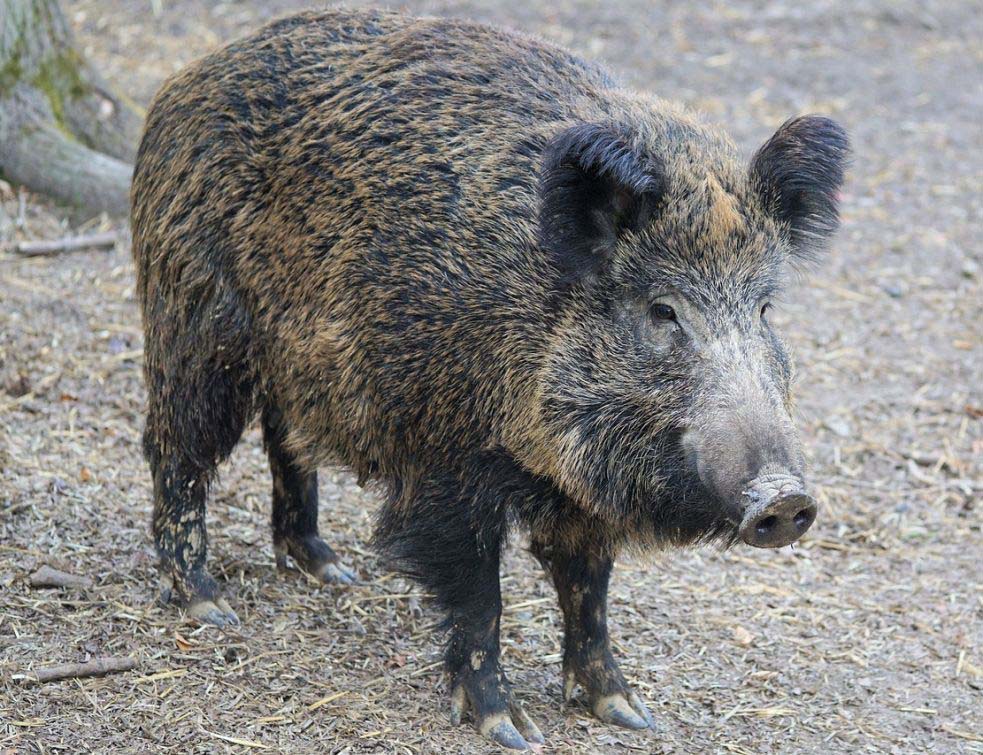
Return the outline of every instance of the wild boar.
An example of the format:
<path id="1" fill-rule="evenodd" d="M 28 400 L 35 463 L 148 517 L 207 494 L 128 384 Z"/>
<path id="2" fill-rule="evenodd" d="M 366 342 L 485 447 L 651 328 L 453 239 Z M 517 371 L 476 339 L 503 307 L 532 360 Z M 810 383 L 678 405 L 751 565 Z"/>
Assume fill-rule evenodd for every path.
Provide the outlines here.
<path id="1" fill-rule="evenodd" d="M 556 587 L 565 622 L 565 693 L 581 685 L 591 709 L 602 720 L 640 729 L 653 719 L 616 666 L 606 629 L 606 592 L 618 552 L 709 542 L 775 547 L 795 541 L 816 518 L 791 413 L 792 363 L 766 312 L 788 269 L 820 250 L 835 229 L 848 146 L 842 128 L 818 115 L 790 119 L 747 163 L 724 134 L 673 104 L 623 88 L 605 71 L 541 40 L 473 23 L 368 12 L 327 11 L 285 18 L 198 61 L 167 81 L 150 108 L 136 166 L 132 195 L 133 248 L 144 321 L 148 410 L 144 444 L 154 483 L 153 532 L 166 596 L 216 625 L 238 621 L 206 569 L 205 504 L 210 479 L 258 413 L 273 474 L 273 541 L 278 565 L 288 561 L 328 582 L 355 580 L 317 530 L 317 467 L 341 463 L 384 490 L 376 541 L 382 551 L 435 595 L 446 616 L 452 721 L 471 707 L 476 728 L 501 744 L 522 749 L 544 740 L 511 691 L 499 661 L 500 555 L 511 530 L 524 528 Z"/>

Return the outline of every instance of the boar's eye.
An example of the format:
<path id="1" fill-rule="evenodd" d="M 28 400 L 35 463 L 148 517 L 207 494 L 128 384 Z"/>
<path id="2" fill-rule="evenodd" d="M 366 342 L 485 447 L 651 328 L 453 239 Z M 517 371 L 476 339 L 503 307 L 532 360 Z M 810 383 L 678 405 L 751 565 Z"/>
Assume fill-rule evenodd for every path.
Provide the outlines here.
<path id="1" fill-rule="evenodd" d="M 771 302 L 767 302 L 762 305 L 760 310 L 760 314 L 761 318 L 764 318 L 767 312 L 772 306 Z"/>
<path id="2" fill-rule="evenodd" d="M 663 303 L 655 303 L 650 309 L 650 315 L 653 320 L 657 322 L 664 321 L 676 322 L 676 313 L 672 307 Z"/>

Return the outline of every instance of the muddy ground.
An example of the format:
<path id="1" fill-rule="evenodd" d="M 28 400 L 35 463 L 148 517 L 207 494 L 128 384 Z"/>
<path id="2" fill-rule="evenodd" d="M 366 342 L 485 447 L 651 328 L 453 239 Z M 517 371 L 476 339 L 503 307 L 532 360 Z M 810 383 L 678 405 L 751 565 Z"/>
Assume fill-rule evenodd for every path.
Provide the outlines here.
<path id="1" fill-rule="evenodd" d="M 611 615 L 623 667 L 659 720 L 656 733 L 632 733 L 598 724 L 580 705 L 561 707 L 559 626 L 551 591 L 530 557 L 518 549 L 505 564 L 504 657 L 514 684 L 556 753 L 983 752 L 983 541 L 980 500 L 983 489 L 983 328 L 981 182 L 983 171 L 983 22 L 975 3 L 903 1 L 559 3 L 531 0 L 407 3 L 410 11 L 478 18 L 544 35 L 606 63 L 632 86 L 688 103 L 724 125 L 749 154 L 787 115 L 824 111 L 848 125 L 857 155 L 844 197 L 844 229 L 822 269 L 792 286 L 775 314 L 798 355 L 800 418 L 822 507 L 818 523 L 798 547 L 777 552 L 689 550 L 621 564 L 615 574 Z M 244 624 L 234 632 L 198 627 L 156 603 L 147 470 L 141 458 L 141 334 L 126 241 L 113 250 L 28 260 L 0 253 L 0 752 L 230 752 L 473 753 L 494 751 L 468 727 L 450 728 L 431 611 L 408 584 L 388 574 L 367 547 L 375 501 L 342 470 L 323 474 L 321 527 L 366 580 L 357 588 L 329 588 L 275 572 L 268 527 L 270 483 L 255 427 L 224 470 L 210 509 L 211 564 Z M 80 43 L 110 79 L 145 104 L 164 77 L 201 53 L 301 3 L 86 0 L 66 4 Z M 0 185 L 0 238 L 46 238 L 107 225 Z M 106 655 L 134 657 L 138 669 L 109 677 L 30 686 L 17 677 L 34 668 Z M 89 589 L 32 590 L 26 577 L 44 563 L 93 579 Z"/>

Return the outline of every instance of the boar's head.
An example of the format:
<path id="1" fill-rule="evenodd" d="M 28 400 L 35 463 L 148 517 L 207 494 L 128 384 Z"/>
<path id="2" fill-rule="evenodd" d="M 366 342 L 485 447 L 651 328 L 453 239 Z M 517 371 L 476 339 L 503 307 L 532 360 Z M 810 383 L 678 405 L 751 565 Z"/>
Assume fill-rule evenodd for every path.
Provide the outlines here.
<path id="1" fill-rule="evenodd" d="M 787 121 L 748 163 L 736 159 L 732 145 L 712 130 L 668 115 L 631 125 L 608 123 L 570 125 L 553 138 L 545 151 L 540 188 L 539 242 L 560 274 L 548 356 L 537 386 L 535 448 L 540 460 L 531 463 L 589 510 L 613 522 L 646 530 L 650 540 L 679 543 L 718 540 L 775 548 L 793 542 L 813 523 L 817 508 L 803 481 L 803 456 L 791 414 L 792 362 L 768 315 L 788 268 L 819 251 L 838 225 L 837 201 L 848 153 L 847 135 L 827 118 L 808 116 Z"/>

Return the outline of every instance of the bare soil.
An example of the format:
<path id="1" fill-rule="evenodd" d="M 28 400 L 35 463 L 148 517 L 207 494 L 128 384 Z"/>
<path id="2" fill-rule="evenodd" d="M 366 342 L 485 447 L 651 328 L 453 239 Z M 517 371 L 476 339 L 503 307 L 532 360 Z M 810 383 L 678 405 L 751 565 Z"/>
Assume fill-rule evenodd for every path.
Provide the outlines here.
<path id="1" fill-rule="evenodd" d="M 803 543 L 779 552 L 688 550 L 622 563 L 614 576 L 611 616 L 623 667 L 659 720 L 657 732 L 633 733 L 598 724 L 580 704 L 561 708 L 559 621 L 551 589 L 521 548 L 505 565 L 504 655 L 512 680 L 555 753 L 983 752 L 983 385 L 981 215 L 983 190 L 983 17 L 975 3 L 953 0 L 607 2 L 506 1 L 495 5 L 460 0 L 401 4 L 411 12 L 472 17 L 541 34 L 606 63 L 635 87 L 688 103 L 724 125 L 748 154 L 790 114 L 821 110 L 843 121 L 853 136 L 856 158 L 843 200 L 846 223 L 831 255 L 819 270 L 792 285 L 776 314 L 798 356 L 800 418 L 823 511 Z M 366 581 L 355 588 L 319 587 L 301 576 L 276 574 L 268 527 L 270 483 L 255 427 L 224 470 L 210 506 L 211 564 L 244 624 L 235 632 L 199 627 L 157 603 L 148 473 L 139 449 L 142 423 L 141 332 L 126 238 L 115 249 L 28 260 L 0 253 L 0 752 L 214 752 L 479 753 L 495 751 L 468 727 L 450 728 L 433 625 L 437 617 L 412 586 L 388 573 L 367 547 L 376 500 L 341 470 L 323 473 L 321 527 Z M 197 55 L 301 3 L 78 0 L 65 5 L 85 51 L 112 80 L 145 104 L 164 77 Z M 113 227 L 0 185 L 0 241 Z M 37 668 L 105 656 L 133 657 L 138 668 L 109 676 L 31 685 L 19 677 Z M 33 588 L 28 576 L 44 564 L 93 579 L 92 587 Z"/>

